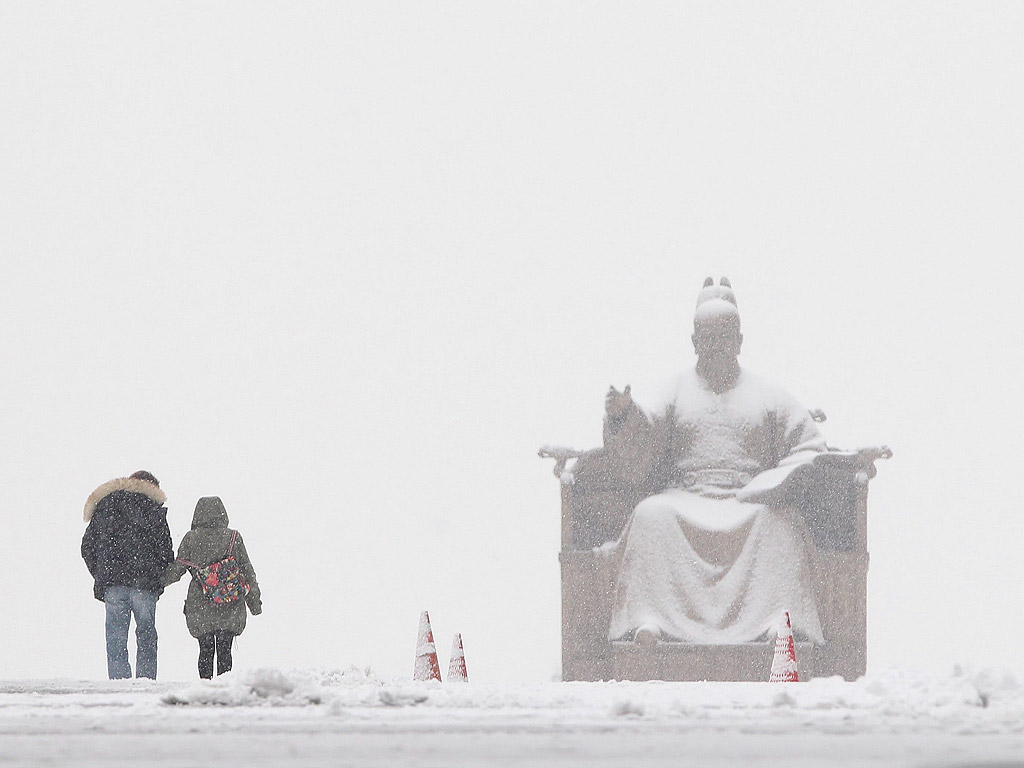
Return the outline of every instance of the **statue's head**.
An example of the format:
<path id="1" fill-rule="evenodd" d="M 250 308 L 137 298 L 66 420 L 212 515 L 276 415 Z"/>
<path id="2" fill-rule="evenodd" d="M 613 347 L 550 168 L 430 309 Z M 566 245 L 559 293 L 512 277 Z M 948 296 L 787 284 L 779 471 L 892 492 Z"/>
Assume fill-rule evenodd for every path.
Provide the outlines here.
<path id="1" fill-rule="evenodd" d="M 695 351 L 699 357 L 706 360 L 723 359 L 734 359 L 739 355 L 743 339 L 740 324 L 740 317 L 735 297 L 728 279 L 723 277 L 717 286 L 708 276 L 698 297 L 694 320 L 694 333 L 692 337 Z"/>

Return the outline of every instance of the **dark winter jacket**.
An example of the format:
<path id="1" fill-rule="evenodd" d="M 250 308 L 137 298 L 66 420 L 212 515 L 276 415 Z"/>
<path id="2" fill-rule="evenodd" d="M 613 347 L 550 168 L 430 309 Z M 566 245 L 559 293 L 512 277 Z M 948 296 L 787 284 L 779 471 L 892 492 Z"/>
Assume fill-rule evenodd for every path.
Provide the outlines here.
<path id="1" fill-rule="evenodd" d="M 166 517 L 165 495 L 156 484 L 134 478 L 118 478 L 102 485 L 91 494 L 85 505 L 84 518 L 88 523 L 81 545 L 82 556 L 94 581 L 94 596 L 102 601 L 107 588 L 111 586 L 133 587 L 161 594 L 163 590 L 162 575 L 174 558 L 172 541 Z"/>
<path id="2" fill-rule="evenodd" d="M 192 578 L 188 588 L 184 609 L 187 626 L 191 635 L 198 638 L 217 630 L 225 630 L 237 635 L 242 633 L 246 624 L 246 604 L 254 616 L 262 612 L 261 595 L 255 572 L 248 555 L 242 536 L 237 534 L 232 553 L 243 571 L 249 590 L 244 600 L 217 604 L 205 596 L 197 580 Z M 179 580 L 189 569 L 182 560 L 204 567 L 225 558 L 231 535 L 226 508 L 219 497 L 203 497 L 197 502 L 191 530 L 184 536 L 179 547 L 177 560 L 164 573 L 164 584 L 169 585 Z"/>

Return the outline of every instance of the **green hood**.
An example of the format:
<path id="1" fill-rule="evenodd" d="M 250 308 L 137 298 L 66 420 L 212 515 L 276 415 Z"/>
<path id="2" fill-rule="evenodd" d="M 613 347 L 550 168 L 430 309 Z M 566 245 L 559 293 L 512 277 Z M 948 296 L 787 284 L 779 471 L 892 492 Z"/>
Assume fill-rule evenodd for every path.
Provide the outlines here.
<path id="1" fill-rule="evenodd" d="M 226 528 L 228 524 L 228 516 L 222 500 L 214 496 L 200 498 L 197 503 L 192 522 L 192 529 L 203 528 Z"/>

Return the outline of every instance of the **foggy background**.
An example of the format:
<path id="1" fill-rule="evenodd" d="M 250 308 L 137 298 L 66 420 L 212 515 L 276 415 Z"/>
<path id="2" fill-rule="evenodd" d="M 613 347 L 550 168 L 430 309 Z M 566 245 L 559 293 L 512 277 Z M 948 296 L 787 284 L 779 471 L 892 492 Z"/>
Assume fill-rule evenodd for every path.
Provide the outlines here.
<path id="1" fill-rule="evenodd" d="M 472 680 L 548 680 L 560 670 L 559 488 L 539 445 L 599 446 L 605 390 L 690 367 L 692 307 L 705 276 L 731 278 L 745 323 L 742 362 L 830 416 L 822 427 L 832 446 L 891 445 L 869 495 L 869 672 L 901 665 L 946 674 L 956 663 L 1022 669 L 1021 361 L 1019 308 L 1024 238 L 1024 66 L 1019 45 L 1024 6 L 1008 3 L 365 3 L 3 4 L 0 17 L 0 677 L 106 677 L 102 609 L 79 553 L 84 499 L 102 482 L 145 467 L 162 480 L 175 546 L 188 529 L 198 496 L 221 495 L 258 571 L 266 608 L 239 639 L 237 666 L 360 666 L 411 675 L 419 611 L 430 609 L 442 667 L 455 631 L 462 631 Z M 184 579 L 159 601 L 160 677 L 194 678 L 196 646 L 181 617 Z"/>

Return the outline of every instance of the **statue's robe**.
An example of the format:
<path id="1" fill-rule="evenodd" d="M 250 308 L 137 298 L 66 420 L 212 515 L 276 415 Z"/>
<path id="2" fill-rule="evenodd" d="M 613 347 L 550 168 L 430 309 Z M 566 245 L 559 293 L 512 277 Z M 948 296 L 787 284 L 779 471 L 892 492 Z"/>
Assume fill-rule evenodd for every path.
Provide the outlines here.
<path id="1" fill-rule="evenodd" d="M 704 644 L 730 644 L 754 641 L 773 636 L 782 611 L 790 612 L 796 636 L 818 643 L 824 643 L 809 566 L 812 549 L 805 519 L 788 502 L 792 489 L 827 446 L 807 411 L 779 387 L 743 370 L 730 388 L 718 394 L 693 370 L 683 374 L 660 399 L 632 404 L 625 413 L 605 424 L 605 452 L 627 481 L 632 481 L 646 498 L 636 506 L 618 542 L 601 549 L 620 558 L 620 569 L 609 633 L 610 640 L 631 639 L 639 628 L 649 628 L 665 639 Z"/>

